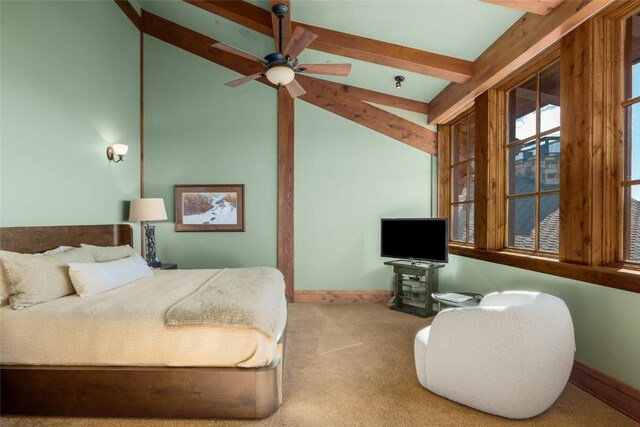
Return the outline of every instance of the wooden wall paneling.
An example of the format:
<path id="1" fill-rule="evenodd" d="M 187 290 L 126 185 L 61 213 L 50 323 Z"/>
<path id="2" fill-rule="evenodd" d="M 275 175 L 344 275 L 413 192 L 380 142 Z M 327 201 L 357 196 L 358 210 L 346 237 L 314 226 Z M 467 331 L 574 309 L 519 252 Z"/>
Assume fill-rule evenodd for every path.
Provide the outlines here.
<path id="1" fill-rule="evenodd" d="M 435 132 L 369 104 L 343 92 L 340 84 L 299 75 L 296 78 L 308 93 L 298 98 L 359 124 L 367 127 L 413 147 L 433 155 L 437 155 L 437 137 Z M 254 74 L 263 71 L 263 66 L 256 61 L 249 60 L 219 49 L 210 46 L 218 41 L 143 10 L 143 17 L 145 33 L 206 59 L 244 75 Z M 264 84 L 271 85 L 265 78 L 255 80 Z"/>
<path id="2" fill-rule="evenodd" d="M 613 0 L 586 0 L 582 1 L 565 1 L 556 8 L 547 17 L 528 13 L 522 17 L 477 58 L 474 64 L 475 73 L 469 81 L 461 84 L 451 83 L 430 102 L 429 123 L 436 124 L 445 123 L 469 105 L 476 96 L 493 86 L 575 28 L 583 22 L 613 2 Z"/>
<path id="3" fill-rule="evenodd" d="M 294 296 L 294 100 L 285 90 L 278 90 L 278 211 L 277 234 L 277 267 L 283 273 L 285 282 L 287 299 L 292 303 Z"/>
<path id="4" fill-rule="evenodd" d="M 619 56 L 619 42 L 606 39 L 613 35 L 620 23 L 601 18 L 591 18 L 564 38 L 561 45 L 561 101 L 562 141 L 560 177 L 560 189 L 562 196 L 560 200 L 560 260 L 587 265 L 599 265 L 616 261 L 618 242 L 617 222 L 618 218 L 618 159 L 620 144 L 619 121 L 621 97 L 620 80 L 612 82 L 613 74 L 618 72 L 620 63 L 612 64 L 609 58 Z"/>
<path id="5" fill-rule="evenodd" d="M 128 0 L 114 0 L 114 1 L 131 21 L 138 30 L 142 31 L 142 22 L 141 17 L 136 10 L 130 3 Z"/>
<path id="6" fill-rule="evenodd" d="M 338 55 L 414 72 L 457 82 L 466 82 L 473 74 L 474 66 L 472 62 L 465 60 L 349 34 L 298 22 L 292 22 L 292 31 L 299 25 L 315 33 L 319 37 L 310 45 L 311 49 L 318 50 Z M 191 0 L 185 0 L 186 2 L 237 23 L 268 36 L 273 36 L 270 12 L 243 1 Z"/>

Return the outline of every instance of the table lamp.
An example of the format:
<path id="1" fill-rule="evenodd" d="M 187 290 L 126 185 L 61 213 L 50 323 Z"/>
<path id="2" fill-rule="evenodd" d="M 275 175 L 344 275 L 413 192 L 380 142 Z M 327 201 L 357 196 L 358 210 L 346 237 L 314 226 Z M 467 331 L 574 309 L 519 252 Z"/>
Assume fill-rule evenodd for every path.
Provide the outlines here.
<path id="1" fill-rule="evenodd" d="M 150 267 L 159 267 L 161 264 L 156 255 L 155 234 L 155 226 L 148 225 L 150 221 L 166 220 L 167 216 L 163 199 L 161 198 L 142 198 L 140 199 L 131 200 L 130 205 L 130 210 L 129 221 L 139 221 L 144 222 L 145 244 L 145 259 Z"/>

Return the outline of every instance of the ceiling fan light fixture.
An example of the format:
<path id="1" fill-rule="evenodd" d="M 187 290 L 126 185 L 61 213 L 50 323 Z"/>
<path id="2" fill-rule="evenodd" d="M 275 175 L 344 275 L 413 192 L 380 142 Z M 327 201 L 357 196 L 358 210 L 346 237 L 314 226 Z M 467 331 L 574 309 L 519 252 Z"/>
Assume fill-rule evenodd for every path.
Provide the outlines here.
<path id="1" fill-rule="evenodd" d="M 288 84 L 294 79 L 295 75 L 294 71 L 291 67 L 284 65 L 277 65 L 269 68 L 266 72 L 266 76 L 269 81 L 274 84 L 279 86 L 283 86 Z"/>

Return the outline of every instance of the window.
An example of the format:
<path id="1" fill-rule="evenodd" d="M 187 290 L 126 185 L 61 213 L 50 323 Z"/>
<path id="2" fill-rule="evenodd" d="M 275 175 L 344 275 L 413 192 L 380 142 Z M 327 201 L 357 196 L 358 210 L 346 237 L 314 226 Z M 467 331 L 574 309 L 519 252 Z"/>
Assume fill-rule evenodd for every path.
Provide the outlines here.
<path id="1" fill-rule="evenodd" d="M 623 256 L 625 261 L 634 262 L 640 262 L 640 13 L 627 19 L 627 34 L 625 46 L 625 100 L 623 104 L 625 119 L 625 128 L 623 158 L 622 190 L 623 198 Z"/>
<path id="2" fill-rule="evenodd" d="M 555 62 L 508 92 L 508 126 L 506 178 L 506 209 L 507 215 L 506 238 L 506 247 L 517 249 L 557 254 L 559 246 L 559 193 L 560 161 L 560 62 Z"/>
<path id="3" fill-rule="evenodd" d="M 451 159 L 450 174 L 451 178 L 450 213 L 450 237 L 452 241 L 467 243 L 474 243 L 474 183 L 475 131 L 474 114 L 472 113 L 451 125 Z"/>

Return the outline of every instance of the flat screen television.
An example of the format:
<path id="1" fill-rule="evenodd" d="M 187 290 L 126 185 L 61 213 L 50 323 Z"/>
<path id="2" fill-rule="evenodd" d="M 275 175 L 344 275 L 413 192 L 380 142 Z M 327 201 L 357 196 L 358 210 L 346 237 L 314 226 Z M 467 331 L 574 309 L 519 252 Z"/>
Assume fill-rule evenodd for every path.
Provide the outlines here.
<path id="1" fill-rule="evenodd" d="M 390 258 L 407 259 L 413 261 L 424 261 L 438 263 L 448 263 L 448 220 L 444 218 L 382 218 L 381 223 L 381 256 Z"/>

